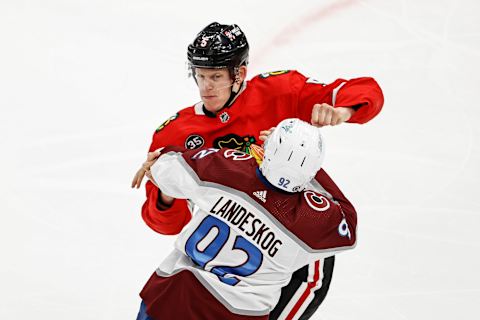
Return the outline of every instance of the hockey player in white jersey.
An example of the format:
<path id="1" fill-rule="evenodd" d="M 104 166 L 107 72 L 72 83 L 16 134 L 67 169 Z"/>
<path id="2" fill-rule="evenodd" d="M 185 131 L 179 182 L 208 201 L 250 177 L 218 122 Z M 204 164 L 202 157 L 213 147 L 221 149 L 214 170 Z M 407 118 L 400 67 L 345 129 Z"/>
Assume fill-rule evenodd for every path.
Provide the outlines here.
<path id="1" fill-rule="evenodd" d="M 260 167 L 252 156 L 236 150 L 207 148 L 180 153 L 176 147 L 166 147 L 151 169 L 153 180 L 164 193 L 175 198 L 188 199 L 195 207 L 195 214 L 177 238 L 174 249 L 153 274 L 141 292 L 142 305 L 137 319 L 266 319 L 280 297 L 281 288 L 288 283 L 293 272 L 304 265 L 354 247 L 356 240 L 356 213 L 352 205 L 320 166 L 325 152 L 324 143 L 319 129 L 297 119 L 288 119 L 281 122 L 266 141 L 264 159 Z M 288 319 L 288 314 L 281 317 Z"/>

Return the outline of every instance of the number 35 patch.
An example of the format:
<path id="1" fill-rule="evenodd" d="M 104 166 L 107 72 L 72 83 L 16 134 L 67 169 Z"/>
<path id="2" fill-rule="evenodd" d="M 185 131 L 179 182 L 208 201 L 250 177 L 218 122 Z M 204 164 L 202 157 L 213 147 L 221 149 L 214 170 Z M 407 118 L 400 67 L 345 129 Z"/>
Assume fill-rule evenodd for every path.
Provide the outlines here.
<path id="1" fill-rule="evenodd" d="M 185 148 L 192 150 L 195 149 L 199 148 L 204 145 L 204 139 L 200 135 L 194 134 L 188 137 L 185 142 Z"/>

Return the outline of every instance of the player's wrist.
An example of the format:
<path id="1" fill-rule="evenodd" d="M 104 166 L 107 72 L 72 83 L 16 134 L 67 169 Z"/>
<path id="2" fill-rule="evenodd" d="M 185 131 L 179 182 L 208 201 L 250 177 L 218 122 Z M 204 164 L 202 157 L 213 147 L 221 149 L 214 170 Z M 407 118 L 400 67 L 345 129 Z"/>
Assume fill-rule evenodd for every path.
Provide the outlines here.
<path id="1" fill-rule="evenodd" d="M 160 189 L 158 189 L 158 195 L 156 205 L 157 209 L 163 211 L 168 209 L 172 206 L 175 199 L 171 197 L 167 196 L 162 193 Z"/>

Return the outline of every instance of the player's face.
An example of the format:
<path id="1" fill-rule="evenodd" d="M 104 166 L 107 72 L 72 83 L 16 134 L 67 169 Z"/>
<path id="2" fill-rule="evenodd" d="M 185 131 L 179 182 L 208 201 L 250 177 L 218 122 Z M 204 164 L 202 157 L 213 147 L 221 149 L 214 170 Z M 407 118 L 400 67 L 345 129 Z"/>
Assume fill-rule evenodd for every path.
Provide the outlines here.
<path id="1" fill-rule="evenodd" d="M 228 69 L 224 68 L 222 69 L 218 69 L 196 68 L 195 73 L 200 95 L 206 109 L 211 112 L 217 112 L 222 108 L 230 97 L 231 89 L 233 82 L 231 78 Z"/>

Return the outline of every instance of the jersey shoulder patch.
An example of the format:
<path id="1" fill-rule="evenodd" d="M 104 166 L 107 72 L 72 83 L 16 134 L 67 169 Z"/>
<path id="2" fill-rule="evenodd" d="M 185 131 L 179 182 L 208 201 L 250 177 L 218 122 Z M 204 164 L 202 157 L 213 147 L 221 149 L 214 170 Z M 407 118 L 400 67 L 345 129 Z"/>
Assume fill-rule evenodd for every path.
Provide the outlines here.
<path id="1" fill-rule="evenodd" d="M 272 76 L 277 76 L 286 74 L 290 72 L 292 70 L 279 70 L 277 71 L 267 72 L 259 74 L 258 77 L 264 79 L 268 78 Z"/>
<path id="2" fill-rule="evenodd" d="M 331 206 L 330 200 L 328 198 L 321 194 L 317 193 L 313 191 L 304 191 L 303 194 L 305 201 L 309 207 L 315 211 L 319 212 L 323 212 L 328 210 Z"/>
<path id="3" fill-rule="evenodd" d="M 179 117 L 179 113 L 176 113 L 176 114 L 170 117 L 159 126 L 155 131 L 157 133 L 162 130 L 169 124 L 173 121 L 177 119 Z"/>

